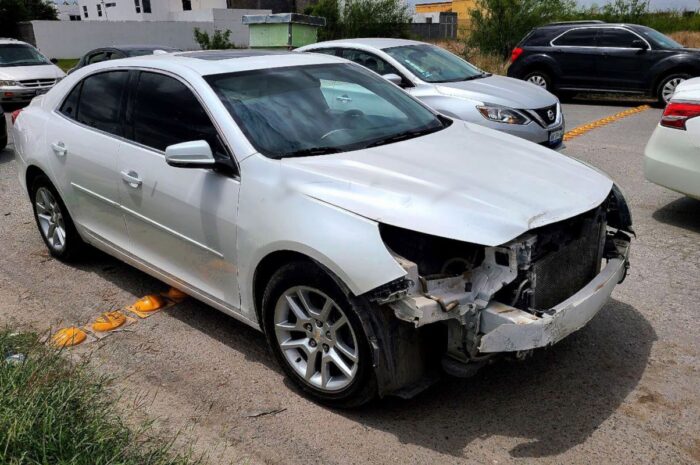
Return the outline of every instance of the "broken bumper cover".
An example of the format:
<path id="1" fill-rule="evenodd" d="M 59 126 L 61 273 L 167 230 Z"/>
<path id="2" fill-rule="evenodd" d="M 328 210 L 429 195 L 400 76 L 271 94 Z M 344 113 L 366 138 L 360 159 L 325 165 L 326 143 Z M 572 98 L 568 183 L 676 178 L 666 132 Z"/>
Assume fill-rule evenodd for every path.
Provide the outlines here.
<path id="1" fill-rule="evenodd" d="M 609 259 L 605 267 L 593 280 L 571 297 L 552 308 L 551 313 L 538 316 L 498 302 L 491 302 L 481 313 L 480 330 L 483 334 L 478 348 L 481 353 L 489 353 L 523 351 L 551 345 L 583 327 L 598 313 L 608 300 L 615 286 L 624 279 L 628 265 L 629 242 L 621 242 L 616 244 L 619 253 L 618 257 Z"/>

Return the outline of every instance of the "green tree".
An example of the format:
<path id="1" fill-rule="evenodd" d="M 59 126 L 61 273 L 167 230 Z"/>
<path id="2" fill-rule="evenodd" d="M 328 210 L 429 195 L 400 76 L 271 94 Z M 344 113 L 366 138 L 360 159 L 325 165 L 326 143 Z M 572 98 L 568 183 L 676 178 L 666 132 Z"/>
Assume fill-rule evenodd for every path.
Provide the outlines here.
<path id="1" fill-rule="evenodd" d="M 506 57 L 519 41 L 533 28 L 546 23 L 571 17 L 576 12 L 576 6 L 574 0 L 476 0 L 476 7 L 470 13 L 472 30 L 468 40 L 468 45 L 479 48 L 482 52 L 495 53 Z"/>
<path id="2" fill-rule="evenodd" d="M 615 0 L 607 4 L 602 9 L 603 15 L 610 18 L 610 19 L 622 22 L 632 22 L 638 19 L 648 12 L 648 4 L 647 0 Z"/>
<path id="3" fill-rule="evenodd" d="M 7 37 L 20 38 L 18 23 L 26 21 L 37 20 L 57 20 L 57 12 L 53 3 L 46 0 L 0 0 L 0 36 Z"/>
<path id="4" fill-rule="evenodd" d="M 342 37 L 341 30 L 340 10 L 339 7 L 338 0 L 319 0 L 316 4 L 306 9 L 306 13 L 310 15 L 322 17 L 326 18 L 326 26 L 318 29 L 318 39 L 321 41 L 337 39 Z"/>
<path id="5" fill-rule="evenodd" d="M 200 30 L 197 26 L 193 31 L 195 40 L 203 50 L 210 50 L 231 49 L 236 48 L 234 44 L 230 42 L 231 31 L 227 30 L 223 31 L 216 29 L 211 37 L 208 32 Z"/>
<path id="6" fill-rule="evenodd" d="M 407 5 L 401 0 L 345 0 L 342 12 L 338 0 L 319 0 L 317 4 L 305 11 L 310 15 L 325 17 L 327 23 L 324 28 L 319 29 L 319 40 L 327 40 L 358 37 L 409 37 L 410 16 Z"/>

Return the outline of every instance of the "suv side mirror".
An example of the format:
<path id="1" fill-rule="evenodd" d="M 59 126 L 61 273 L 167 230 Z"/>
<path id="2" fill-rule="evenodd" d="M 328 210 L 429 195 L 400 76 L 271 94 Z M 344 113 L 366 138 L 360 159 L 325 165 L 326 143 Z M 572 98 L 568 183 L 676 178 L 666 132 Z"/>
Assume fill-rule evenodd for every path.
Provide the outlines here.
<path id="1" fill-rule="evenodd" d="M 647 50 L 649 49 L 649 45 L 644 41 L 640 39 L 636 39 L 632 41 L 632 45 L 634 48 L 638 48 L 642 50 Z"/>
<path id="2" fill-rule="evenodd" d="M 398 86 L 402 86 L 403 82 L 403 79 L 398 75 L 394 73 L 390 73 L 382 76 L 385 79 L 394 84 Z"/>
<path id="3" fill-rule="evenodd" d="M 216 163 L 209 145 L 205 140 L 197 140 L 195 141 L 185 142 L 168 146 L 165 151 L 165 162 L 171 166 L 183 168 L 214 168 Z"/>

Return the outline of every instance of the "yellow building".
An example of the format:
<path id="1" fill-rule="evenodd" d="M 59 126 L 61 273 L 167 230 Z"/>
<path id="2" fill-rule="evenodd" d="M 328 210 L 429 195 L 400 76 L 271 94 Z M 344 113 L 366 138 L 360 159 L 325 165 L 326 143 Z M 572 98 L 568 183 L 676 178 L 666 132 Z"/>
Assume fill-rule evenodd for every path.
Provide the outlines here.
<path id="1" fill-rule="evenodd" d="M 454 0 L 445 2 L 424 3 L 416 4 L 415 9 L 416 13 L 427 13 L 450 12 L 458 13 L 458 21 L 460 25 L 468 25 L 470 18 L 469 12 L 475 8 L 476 8 L 476 0 Z"/>

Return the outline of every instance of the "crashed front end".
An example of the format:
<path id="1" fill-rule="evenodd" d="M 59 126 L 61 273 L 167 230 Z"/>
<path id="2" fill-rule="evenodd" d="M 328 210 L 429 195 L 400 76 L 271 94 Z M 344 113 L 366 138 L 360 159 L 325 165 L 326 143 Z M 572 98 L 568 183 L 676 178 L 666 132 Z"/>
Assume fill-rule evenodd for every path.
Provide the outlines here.
<path id="1" fill-rule="evenodd" d="M 428 235 L 386 225 L 381 226 L 382 238 L 407 273 L 406 277 L 375 290 L 371 296 L 374 301 L 389 308 L 397 318 L 420 328 L 430 325 L 442 325 L 444 338 L 442 366 L 448 373 L 458 376 L 468 376 L 496 354 L 508 352 L 520 357 L 534 349 L 552 345 L 587 324 L 605 304 L 616 285 L 624 280 L 627 272 L 630 241 L 633 234 L 629 210 L 619 189 L 615 185 L 608 198 L 595 209 L 566 220 L 533 229 L 502 246 L 488 247 Z"/>

